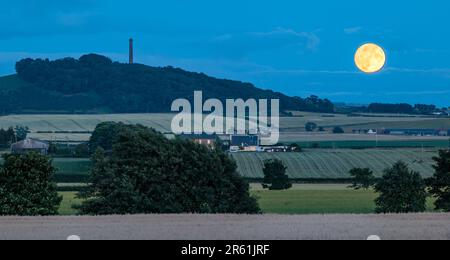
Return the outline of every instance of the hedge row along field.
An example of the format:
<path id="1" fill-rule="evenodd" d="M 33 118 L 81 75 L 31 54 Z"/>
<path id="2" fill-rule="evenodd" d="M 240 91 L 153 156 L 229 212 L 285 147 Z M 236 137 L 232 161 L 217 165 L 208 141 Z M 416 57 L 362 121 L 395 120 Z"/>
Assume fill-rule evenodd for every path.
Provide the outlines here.
<path id="1" fill-rule="evenodd" d="M 384 169 L 390 167 L 396 162 L 400 160 L 405 162 L 414 170 L 419 172 L 425 177 L 430 177 L 434 171 L 432 167 L 433 163 L 432 159 L 438 152 L 431 150 L 423 151 L 419 149 L 409 149 L 395 150 L 373 149 L 371 150 L 307 150 L 302 153 L 237 153 L 231 154 L 237 163 L 240 174 L 247 178 L 263 178 L 262 168 L 264 160 L 276 158 L 282 160 L 288 168 L 287 172 L 290 177 L 294 179 L 344 179 L 350 177 L 348 172 L 353 168 L 359 167 L 372 169 L 377 177 L 381 177 Z"/>

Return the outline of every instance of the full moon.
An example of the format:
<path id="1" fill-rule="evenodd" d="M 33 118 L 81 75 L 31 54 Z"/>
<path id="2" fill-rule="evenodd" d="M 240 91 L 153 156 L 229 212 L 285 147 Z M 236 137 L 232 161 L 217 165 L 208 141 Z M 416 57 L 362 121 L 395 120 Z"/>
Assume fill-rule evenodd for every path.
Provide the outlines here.
<path id="1" fill-rule="evenodd" d="M 358 49 L 355 55 L 355 61 L 356 65 L 362 72 L 369 73 L 375 73 L 381 71 L 385 65 L 386 61 L 386 55 L 383 49 L 379 46 L 373 43 L 369 43 L 362 46 Z"/>

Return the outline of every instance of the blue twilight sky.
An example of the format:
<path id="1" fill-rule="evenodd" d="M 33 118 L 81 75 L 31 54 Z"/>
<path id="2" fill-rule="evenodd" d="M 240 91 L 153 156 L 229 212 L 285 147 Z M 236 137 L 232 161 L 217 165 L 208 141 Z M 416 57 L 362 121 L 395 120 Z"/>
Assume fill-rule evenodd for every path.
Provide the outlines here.
<path id="1" fill-rule="evenodd" d="M 68 56 L 78 57 L 85 53 L 101 53 L 124 63 L 127 59 L 128 37 L 134 37 L 136 62 L 159 66 L 171 65 L 193 71 L 203 72 L 213 76 L 252 82 L 259 87 L 280 91 L 290 95 L 304 96 L 315 94 L 340 102 L 365 103 L 377 101 L 388 102 L 432 103 L 450 106 L 450 0 L 407 1 L 318 0 L 312 1 L 286 0 L 271 1 L 261 0 L 130 0 L 126 1 L 106 0 L 0 0 L 0 75 L 13 74 L 15 60 L 27 57 L 48 57 L 53 59 Z M 388 63 L 384 71 L 375 75 L 365 75 L 357 71 L 353 61 L 354 53 L 358 46 L 367 42 L 374 42 L 384 46 L 388 55 Z"/>

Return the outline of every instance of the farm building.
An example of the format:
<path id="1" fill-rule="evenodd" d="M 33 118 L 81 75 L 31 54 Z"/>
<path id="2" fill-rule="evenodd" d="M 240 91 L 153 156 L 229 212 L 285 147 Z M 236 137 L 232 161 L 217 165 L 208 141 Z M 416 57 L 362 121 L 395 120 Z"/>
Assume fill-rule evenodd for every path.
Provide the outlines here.
<path id="1" fill-rule="evenodd" d="M 22 141 L 15 143 L 11 145 L 11 152 L 14 154 L 24 154 L 30 152 L 35 152 L 39 153 L 43 155 L 48 155 L 49 145 L 48 143 L 33 139 L 27 139 Z"/>
<path id="2" fill-rule="evenodd" d="M 184 139 L 190 140 L 198 144 L 205 145 L 211 148 L 215 148 L 218 141 L 218 137 L 217 135 L 199 134 L 184 134 L 180 136 L 183 140 Z"/>
<path id="3" fill-rule="evenodd" d="M 438 136 L 441 134 L 441 130 L 431 129 L 385 129 L 384 132 L 384 134 L 391 135 L 397 135 L 416 136 Z"/>
<path id="4" fill-rule="evenodd" d="M 255 152 L 259 150 L 260 145 L 260 141 L 259 136 L 255 135 L 231 135 L 230 138 L 230 151 L 235 151 L 233 152 L 242 151 Z"/>
<path id="5" fill-rule="evenodd" d="M 261 148 L 261 151 L 269 153 L 276 153 L 289 152 L 291 151 L 290 147 L 284 146 L 265 146 Z"/>

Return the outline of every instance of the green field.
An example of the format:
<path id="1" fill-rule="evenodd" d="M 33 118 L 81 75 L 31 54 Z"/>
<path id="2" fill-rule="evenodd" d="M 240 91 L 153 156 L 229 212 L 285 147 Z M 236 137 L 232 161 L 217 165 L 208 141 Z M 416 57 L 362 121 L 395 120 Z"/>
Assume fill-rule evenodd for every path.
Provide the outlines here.
<path id="1" fill-rule="evenodd" d="M 384 169 L 390 167 L 398 161 L 402 161 L 408 164 L 410 168 L 421 173 L 423 177 L 429 177 L 434 173 L 432 157 L 438 154 L 435 150 L 405 149 L 383 149 L 361 150 L 347 150 L 343 149 L 333 150 L 318 149 L 316 150 L 305 150 L 305 152 L 299 153 L 235 153 L 231 155 L 237 162 L 239 174 L 247 178 L 263 178 L 263 174 L 262 169 L 264 160 L 271 159 L 278 159 L 283 161 L 288 168 L 287 173 L 292 179 L 342 179 L 349 178 L 349 171 L 354 168 L 368 168 L 372 169 L 377 177 L 381 177 Z"/>
<path id="2" fill-rule="evenodd" d="M 260 206 L 264 213 L 281 214 L 333 214 L 337 213 L 348 214 L 355 214 L 374 213 L 375 207 L 374 200 L 378 195 L 372 191 L 356 191 L 348 189 L 346 185 L 337 184 L 329 185 L 295 185 L 292 189 L 285 191 L 273 191 L 263 190 L 260 184 L 251 184 L 251 193 L 258 198 Z M 60 209 L 60 215 L 76 215 L 76 210 L 72 209 L 71 205 L 80 203 L 80 200 L 75 199 L 75 192 L 62 192 L 64 199 Z M 428 211 L 433 211 L 433 201 L 430 199 L 428 203 Z"/>
<path id="3" fill-rule="evenodd" d="M 60 215 L 76 215 L 77 213 L 77 211 L 71 207 L 74 205 L 77 205 L 81 203 L 81 200 L 76 198 L 76 192 L 60 192 L 59 194 L 64 197 L 60 207 L 59 212 Z"/>

